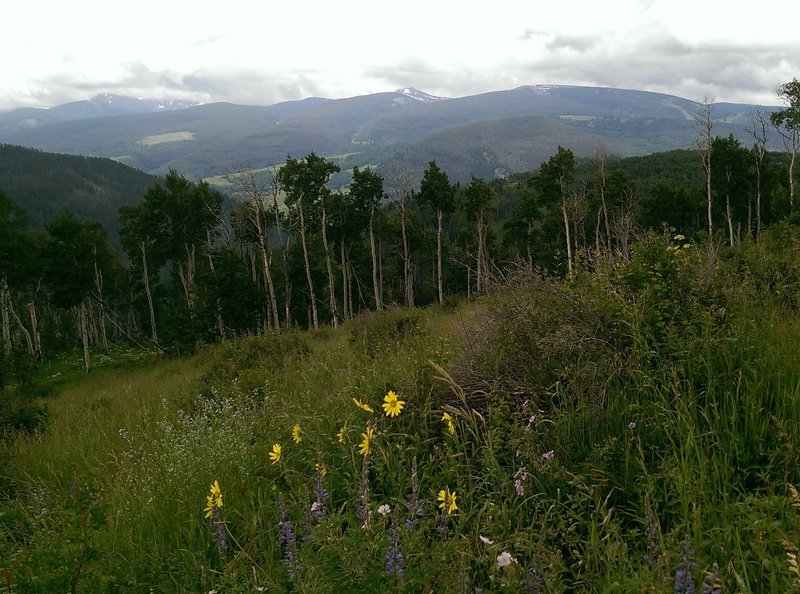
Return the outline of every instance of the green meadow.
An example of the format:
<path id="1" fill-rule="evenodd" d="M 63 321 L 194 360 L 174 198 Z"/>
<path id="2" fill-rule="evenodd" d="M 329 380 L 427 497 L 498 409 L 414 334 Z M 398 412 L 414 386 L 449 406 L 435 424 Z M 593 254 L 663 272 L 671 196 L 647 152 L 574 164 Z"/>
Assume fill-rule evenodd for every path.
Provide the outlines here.
<path id="1" fill-rule="evenodd" d="M 788 592 L 800 590 L 797 556 L 800 538 L 800 322 L 798 302 L 800 228 L 782 223 L 766 232 L 759 244 L 743 243 L 736 250 L 653 233 L 639 238 L 630 257 L 583 262 L 566 281 L 521 269 L 496 279 L 484 297 L 420 309 L 393 308 L 358 317 L 338 327 L 228 340 L 185 357 L 144 356 L 133 350 L 115 350 L 88 375 L 80 375 L 80 354 L 35 371 L 30 381 L 43 395 L 30 403 L 47 411 L 39 427 L 5 432 L 0 460 L 0 592 L 743 592 Z"/>

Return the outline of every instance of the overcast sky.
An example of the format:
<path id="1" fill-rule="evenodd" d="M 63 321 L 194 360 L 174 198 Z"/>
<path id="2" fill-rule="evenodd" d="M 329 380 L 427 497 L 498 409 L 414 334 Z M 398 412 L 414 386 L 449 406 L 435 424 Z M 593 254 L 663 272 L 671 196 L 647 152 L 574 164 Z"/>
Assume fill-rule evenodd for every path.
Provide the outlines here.
<path id="1" fill-rule="evenodd" d="M 747 2 L 700 0 L 490 0 L 457 2 L 433 0 L 246 1 L 242 0 L 140 0 L 133 2 L 82 0 L 2 0 L 0 110 L 24 106 L 46 107 L 107 92 L 149 98 L 169 98 L 263 104 L 314 96 L 337 98 L 413 86 L 433 94 L 454 97 L 539 83 L 591 85 L 659 91 L 694 99 L 774 104 L 777 85 L 800 76 L 800 5 L 794 0 Z"/>

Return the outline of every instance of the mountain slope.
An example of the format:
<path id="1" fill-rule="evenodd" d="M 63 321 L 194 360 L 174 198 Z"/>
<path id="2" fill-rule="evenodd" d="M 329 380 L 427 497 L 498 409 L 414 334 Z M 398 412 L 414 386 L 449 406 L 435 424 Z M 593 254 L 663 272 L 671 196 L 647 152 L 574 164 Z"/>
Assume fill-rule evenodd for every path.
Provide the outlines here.
<path id="1" fill-rule="evenodd" d="M 529 168 L 541 161 L 542 151 L 574 139 L 576 154 L 583 155 L 600 141 L 622 157 L 691 146 L 697 133 L 694 118 L 700 104 L 678 97 L 645 91 L 553 85 L 538 85 L 451 99 L 438 98 L 410 87 L 396 91 L 334 100 L 315 98 L 263 107 L 219 103 L 171 111 L 46 123 L 32 128 L 0 131 L 0 140 L 52 151 L 109 157 L 153 173 L 165 174 L 171 167 L 192 178 L 221 175 L 248 166 L 260 167 L 282 163 L 287 155 L 302 156 L 312 151 L 327 157 L 347 160 L 347 165 L 386 166 L 396 159 L 411 164 L 425 159 L 420 151 L 432 150 L 428 160 L 449 151 L 462 160 L 452 159 L 455 179 L 466 180 L 471 173 L 513 172 Z M 714 105 L 715 134 L 733 134 L 750 144 L 746 129 L 755 106 L 732 104 Z M 516 118 L 545 118 L 551 123 L 518 120 L 519 127 L 502 121 Z M 535 134 L 535 139 L 526 140 L 524 134 Z M 460 145 L 445 148 L 447 142 Z"/>
<path id="2" fill-rule="evenodd" d="M 0 145 L 0 187 L 26 210 L 31 224 L 34 228 L 40 227 L 61 209 L 68 208 L 83 218 L 98 220 L 108 229 L 112 237 L 116 235 L 119 206 L 139 202 L 148 188 L 158 181 L 156 177 L 108 159 L 46 153 L 36 150 L 10 145 Z"/>

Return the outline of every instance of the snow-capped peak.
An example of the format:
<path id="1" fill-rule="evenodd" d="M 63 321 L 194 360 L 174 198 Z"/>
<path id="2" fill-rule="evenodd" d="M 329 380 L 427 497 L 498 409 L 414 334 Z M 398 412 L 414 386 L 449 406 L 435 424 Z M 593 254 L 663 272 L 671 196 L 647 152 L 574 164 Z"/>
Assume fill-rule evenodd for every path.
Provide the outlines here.
<path id="1" fill-rule="evenodd" d="M 447 98 L 432 95 L 419 90 L 413 87 L 407 87 L 394 91 L 397 93 L 404 95 L 404 96 L 417 101 L 425 103 L 429 103 L 441 100 L 445 100 Z"/>

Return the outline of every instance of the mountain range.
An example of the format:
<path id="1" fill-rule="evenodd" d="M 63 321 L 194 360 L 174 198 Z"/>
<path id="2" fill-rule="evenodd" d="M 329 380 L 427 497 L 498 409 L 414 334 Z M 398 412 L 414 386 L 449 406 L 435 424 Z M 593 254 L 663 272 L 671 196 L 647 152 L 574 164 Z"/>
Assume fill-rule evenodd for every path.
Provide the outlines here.
<path id="1" fill-rule="evenodd" d="M 310 98 L 267 106 L 247 106 L 228 103 L 194 104 L 103 95 L 45 110 L 24 108 L 0 114 L 0 142 L 54 152 L 107 157 L 158 176 L 172 169 L 191 178 L 204 178 L 220 186 L 231 186 L 231 175 L 244 168 L 262 169 L 283 163 L 287 155 L 301 157 L 312 151 L 336 162 L 344 171 L 332 185 L 348 184 L 351 167 L 370 165 L 385 174 L 397 167 L 407 170 L 412 181 L 418 180 L 428 161 L 434 159 L 456 181 L 468 181 L 470 174 L 489 179 L 536 168 L 561 145 L 571 148 L 579 156 L 590 155 L 601 143 L 611 155 L 631 156 L 693 146 L 698 130 L 695 117 L 702 105 L 681 97 L 645 91 L 556 85 L 533 85 L 457 98 L 436 97 L 410 87 L 395 91 L 340 99 Z M 739 137 L 746 146 L 753 142 L 747 131 L 755 110 L 771 111 L 778 108 L 728 103 L 713 104 L 714 135 Z"/>

